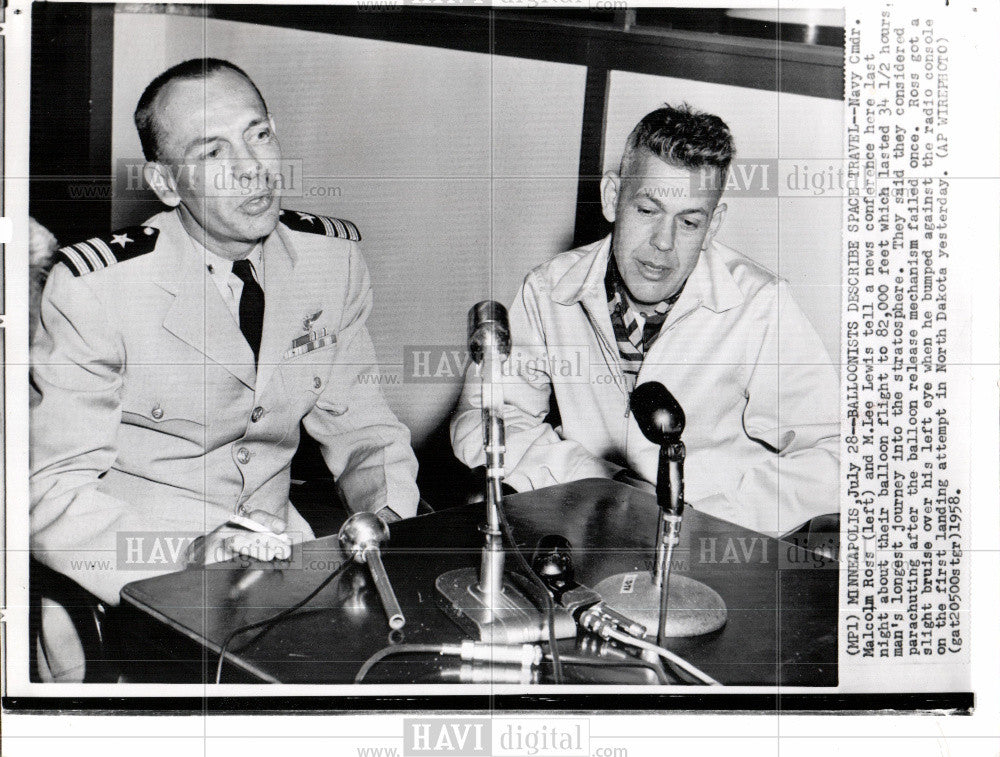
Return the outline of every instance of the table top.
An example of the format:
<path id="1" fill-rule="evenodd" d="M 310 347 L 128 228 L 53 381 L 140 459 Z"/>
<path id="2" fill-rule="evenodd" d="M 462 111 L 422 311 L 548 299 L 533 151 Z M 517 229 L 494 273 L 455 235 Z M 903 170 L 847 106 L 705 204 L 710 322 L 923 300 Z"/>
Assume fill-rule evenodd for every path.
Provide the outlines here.
<path id="1" fill-rule="evenodd" d="M 838 563 L 688 508 L 673 562 L 674 574 L 688 575 L 717 590 L 729 608 L 725 627 L 703 636 L 669 640 L 668 647 L 726 685 L 837 685 Z M 457 568 L 478 568 L 483 538 L 478 526 L 486 519 L 483 504 L 448 509 L 392 524 L 390 541 L 382 547 L 383 562 L 406 618 L 406 626 L 391 633 L 372 581 L 364 565 L 351 566 L 303 608 L 263 634 L 251 630 L 231 643 L 224 680 L 252 680 L 289 683 L 350 683 L 365 659 L 392 643 L 449 643 L 467 638 L 439 607 L 433 581 L 443 572 Z M 225 637 L 237 627 L 266 618 L 307 596 L 343 560 L 336 535 L 297 545 L 287 567 L 263 570 L 243 592 L 232 592 L 249 570 L 232 564 L 168 574 L 128 584 L 122 591 L 123 607 L 139 613 L 153 632 L 140 632 L 147 641 L 158 636 L 160 650 L 141 649 L 144 660 L 158 655 L 200 658 L 203 679 L 213 680 L 215 658 Z M 609 480 L 591 479 L 505 497 L 505 507 L 517 541 L 527 559 L 542 535 L 561 534 L 571 541 L 577 581 L 592 587 L 608 574 L 650 569 L 658 511 L 653 494 Z M 405 657 L 389 659 L 373 670 L 370 681 L 440 682 L 441 664 Z M 607 680 L 581 669 L 566 679 L 580 683 Z M 559 647 L 566 653 L 593 641 L 563 641 Z M 648 682 L 649 678 L 633 673 L 632 682 Z M 516 566 L 508 555 L 507 570 Z"/>

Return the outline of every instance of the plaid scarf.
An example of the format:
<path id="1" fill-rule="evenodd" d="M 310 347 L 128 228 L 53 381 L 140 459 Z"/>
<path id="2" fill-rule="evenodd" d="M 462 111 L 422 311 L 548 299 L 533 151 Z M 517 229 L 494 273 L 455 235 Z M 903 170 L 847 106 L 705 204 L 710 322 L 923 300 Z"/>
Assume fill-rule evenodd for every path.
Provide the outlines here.
<path id="1" fill-rule="evenodd" d="M 609 259 L 605 282 L 612 325 L 621 358 L 623 362 L 623 372 L 628 383 L 629 393 L 635 386 L 638 373 L 646 353 L 655 341 L 667 316 L 679 297 L 683 288 L 669 298 L 657 304 L 653 313 L 647 316 L 641 316 L 628 302 L 625 286 L 612 254 Z"/>

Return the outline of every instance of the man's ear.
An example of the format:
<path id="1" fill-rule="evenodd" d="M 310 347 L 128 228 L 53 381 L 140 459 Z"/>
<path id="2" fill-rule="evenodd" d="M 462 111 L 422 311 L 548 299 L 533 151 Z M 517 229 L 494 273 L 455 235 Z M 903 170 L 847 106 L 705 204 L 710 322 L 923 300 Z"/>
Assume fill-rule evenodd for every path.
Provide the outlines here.
<path id="1" fill-rule="evenodd" d="M 175 207 L 180 204 L 181 199 L 178 193 L 175 177 L 169 167 L 157 161 L 148 161 L 143 168 L 143 175 L 146 181 L 161 201 L 169 207 Z"/>
<path id="2" fill-rule="evenodd" d="M 613 223 L 616 219 L 617 202 L 621 185 L 621 179 L 617 172 L 609 171 L 603 175 L 600 186 L 600 190 L 603 214 L 607 221 Z"/>
<path id="3" fill-rule="evenodd" d="M 714 211 L 709 225 L 709 229 L 702 243 L 702 250 L 707 249 L 712 240 L 720 228 L 723 220 L 727 211 L 727 205 L 724 203 L 719 203 L 716 207 Z"/>

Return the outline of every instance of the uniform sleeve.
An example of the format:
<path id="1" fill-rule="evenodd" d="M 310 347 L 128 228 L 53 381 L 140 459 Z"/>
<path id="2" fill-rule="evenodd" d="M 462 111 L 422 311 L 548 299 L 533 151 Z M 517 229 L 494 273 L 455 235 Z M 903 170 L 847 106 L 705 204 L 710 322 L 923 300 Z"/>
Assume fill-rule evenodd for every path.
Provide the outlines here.
<path id="1" fill-rule="evenodd" d="M 411 517 L 416 514 L 419 496 L 416 484 L 417 462 L 410 444 L 410 433 L 389 408 L 379 384 L 379 370 L 372 341 L 366 327 L 373 300 L 369 273 L 357 246 L 352 243 L 346 300 L 338 335 L 338 353 L 332 376 L 313 409 L 303 419 L 305 429 L 320 445 L 326 464 L 336 479 L 352 512 L 366 511 L 377 512 L 386 506 L 402 517 Z"/>
<path id="2" fill-rule="evenodd" d="M 537 305 L 539 294 L 529 273 L 509 311 L 512 340 L 512 355 L 504 372 L 505 482 L 518 491 L 530 490 L 590 477 L 610 477 L 621 471 L 620 467 L 595 456 L 577 442 L 563 439 L 545 419 L 549 412 L 553 378 L 546 369 L 549 364 L 544 330 Z M 459 460 L 471 468 L 485 464 L 480 379 L 475 366 L 470 364 L 467 372 L 459 409 L 451 424 L 451 438 L 454 451 Z"/>
<path id="3" fill-rule="evenodd" d="M 780 282 L 765 289 L 754 304 L 765 309 L 765 327 L 755 355 L 749 355 L 750 372 L 746 388 L 747 403 L 743 415 L 743 430 L 748 437 L 777 453 L 746 471 L 733 489 L 691 504 L 698 509 L 762 532 L 782 535 L 814 517 L 837 510 L 839 499 L 839 381 L 818 335 L 791 296 L 786 283 Z"/>
<path id="4" fill-rule="evenodd" d="M 125 355 L 119 336 L 84 277 L 75 278 L 64 265 L 57 265 L 51 272 L 42 296 L 39 325 L 31 353 L 31 380 L 36 393 L 30 415 L 30 529 L 32 554 L 44 564 L 70 577 L 106 602 L 117 604 L 120 586 L 140 576 L 119 574 L 115 567 L 116 533 L 130 529 L 127 503 L 98 491 L 99 479 L 112 467 L 117 455 L 117 437 L 121 414 L 120 394 Z"/>

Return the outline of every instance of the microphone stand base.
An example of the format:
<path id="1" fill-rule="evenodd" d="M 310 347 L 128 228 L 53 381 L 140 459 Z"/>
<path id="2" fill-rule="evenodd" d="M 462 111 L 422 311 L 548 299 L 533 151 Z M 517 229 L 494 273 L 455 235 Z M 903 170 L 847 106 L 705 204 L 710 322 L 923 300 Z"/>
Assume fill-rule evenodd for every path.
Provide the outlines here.
<path id="1" fill-rule="evenodd" d="M 467 568 L 447 572 L 436 578 L 437 599 L 442 610 L 473 639 L 493 644 L 517 644 L 547 641 L 549 636 L 545 613 L 519 588 L 505 577 L 502 591 L 492 604 L 488 595 L 479 590 L 479 570 Z M 576 636 L 576 623 L 565 609 L 555 607 L 556 638 L 571 638 Z M 525 579 L 524 590 L 531 590 Z"/>
<path id="2" fill-rule="evenodd" d="M 716 631 L 725 625 L 727 618 L 726 604 L 717 592 L 701 582 L 682 575 L 670 576 L 665 636 L 674 638 L 696 636 Z M 651 573 L 643 571 L 617 574 L 605 578 L 594 587 L 609 607 L 646 627 L 648 635 L 655 637 L 658 629 L 660 588 L 653 584 Z"/>

